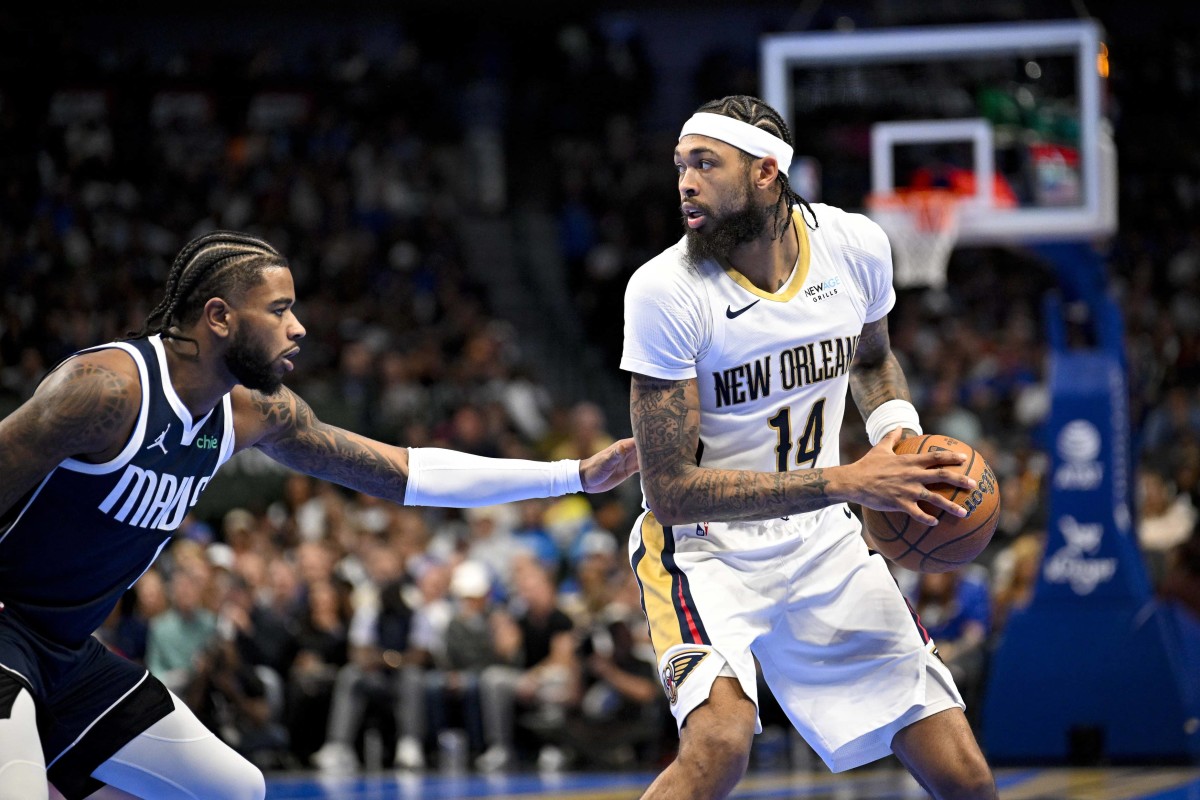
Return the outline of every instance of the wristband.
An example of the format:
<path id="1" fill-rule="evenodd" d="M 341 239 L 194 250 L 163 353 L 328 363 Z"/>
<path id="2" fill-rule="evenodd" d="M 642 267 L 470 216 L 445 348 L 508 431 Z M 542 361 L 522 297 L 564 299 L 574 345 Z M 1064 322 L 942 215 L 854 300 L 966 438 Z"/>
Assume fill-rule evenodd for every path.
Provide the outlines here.
<path id="1" fill-rule="evenodd" d="M 866 429 L 871 446 L 875 446 L 888 433 L 898 427 L 912 430 L 919 434 L 923 433 L 915 407 L 908 400 L 894 399 L 885 402 L 876 408 L 869 416 L 866 422 Z"/>
<path id="2" fill-rule="evenodd" d="M 461 508 L 483 506 L 535 498 L 552 497 L 582 491 L 579 460 L 544 462 L 519 459 L 489 458 L 441 448 L 408 448 L 409 471 L 404 500 L 405 506 L 431 506 Z"/>

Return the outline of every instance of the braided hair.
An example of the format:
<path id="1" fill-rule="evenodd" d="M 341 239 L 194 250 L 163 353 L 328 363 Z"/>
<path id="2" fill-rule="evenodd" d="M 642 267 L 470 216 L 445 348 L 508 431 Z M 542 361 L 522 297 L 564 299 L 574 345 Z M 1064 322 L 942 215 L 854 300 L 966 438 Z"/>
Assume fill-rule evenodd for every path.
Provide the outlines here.
<path id="1" fill-rule="evenodd" d="M 726 116 L 762 129 L 782 140 L 790 146 L 794 145 L 789 128 L 778 111 L 760 99 L 749 95 L 732 95 L 705 103 L 697 109 L 695 113 L 711 113 Z M 778 176 L 781 192 L 776 204 L 776 220 L 782 219 L 782 224 L 777 230 L 779 237 L 786 233 L 792 221 L 791 208 L 799 204 L 811 219 L 811 228 L 816 229 L 818 225 L 815 213 L 809 203 L 793 189 L 787 175 L 781 172 Z M 747 155 L 747 160 L 753 159 Z"/>
<path id="2" fill-rule="evenodd" d="M 288 266 L 286 260 L 275 248 L 261 239 L 238 232 L 218 230 L 194 238 L 183 247 L 175 259 L 168 275 L 163 300 L 149 313 L 140 330 L 127 333 L 127 338 L 134 339 L 157 335 L 198 345 L 195 340 L 181 334 L 180 329 L 192 324 L 199 318 L 207 301 L 216 296 L 235 297 L 256 286 L 261 280 L 261 272 L 267 268 Z"/>

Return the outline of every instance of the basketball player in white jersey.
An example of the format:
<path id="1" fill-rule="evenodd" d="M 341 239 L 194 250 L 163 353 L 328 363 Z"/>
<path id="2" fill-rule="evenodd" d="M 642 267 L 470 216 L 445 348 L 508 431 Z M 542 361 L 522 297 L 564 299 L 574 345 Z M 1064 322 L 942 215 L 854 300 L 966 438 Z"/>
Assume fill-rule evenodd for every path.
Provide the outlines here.
<path id="1" fill-rule="evenodd" d="M 908 513 L 922 524 L 935 524 L 917 501 L 962 517 L 966 511 L 927 488 L 937 482 L 970 489 L 975 482 L 948 469 L 963 458 L 946 452 L 898 456 L 891 449 L 904 436 L 922 432 L 902 371 L 890 349 L 886 316 L 895 301 L 889 244 L 883 231 L 868 218 L 800 199 L 786 180 L 792 154 L 789 129 L 776 111 L 756 98 L 737 95 L 707 104 L 684 124 L 674 155 L 686 236 L 633 274 L 626 291 L 622 368 L 632 373 L 631 418 L 640 453 L 646 509 L 631 532 L 630 559 L 640 583 L 663 682 L 681 733 L 679 755 L 648 788 L 645 798 L 719 798 L 727 796 L 745 771 L 758 720 L 755 663 L 796 728 L 834 772 L 849 769 L 894 753 L 934 798 L 995 798 L 995 781 L 968 725 L 954 682 L 898 589 L 882 556 L 870 553 L 847 503 Z M 856 463 L 840 465 L 839 434 L 848 389 L 866 421 L 872 449 Z"/>

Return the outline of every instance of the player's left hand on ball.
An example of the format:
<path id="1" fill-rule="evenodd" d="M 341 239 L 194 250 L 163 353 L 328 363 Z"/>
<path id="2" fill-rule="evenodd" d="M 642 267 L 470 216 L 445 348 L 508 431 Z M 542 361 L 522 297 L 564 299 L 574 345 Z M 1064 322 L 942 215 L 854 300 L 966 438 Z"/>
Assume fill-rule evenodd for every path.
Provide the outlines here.
<path id="1" fill-rule="evenodd" d="M 590 493 L 599 493 L 614 488 L 639 470 L 638 458 L 636 444 L 632 438 L 626 438 L 618 441 L 596 454 L 580 462 L 580 475 L 583 491 Z"/>
<path id="2" fill-rule="evenodd" d="M 916 454 L 895 454 L 894 449 L 903 436 L 903 431 L 898 428 L 889 433 L 858 462 L 876 471 L 874 478 L 877 497 L 863 503 L 869 507 L 884 511 L 904 511 L 923 524 L 935 525 L 938 520 L 919 505 L 924 503 L 931 507 L 944 510 L 958 517 L 966 516 L 966 508 L 930 488 L 936 484 L 944 484 L 972 491 L 977 483 L 960 469 L 966 458 L 963 454 L 944 450 L 931 450 Z"/>

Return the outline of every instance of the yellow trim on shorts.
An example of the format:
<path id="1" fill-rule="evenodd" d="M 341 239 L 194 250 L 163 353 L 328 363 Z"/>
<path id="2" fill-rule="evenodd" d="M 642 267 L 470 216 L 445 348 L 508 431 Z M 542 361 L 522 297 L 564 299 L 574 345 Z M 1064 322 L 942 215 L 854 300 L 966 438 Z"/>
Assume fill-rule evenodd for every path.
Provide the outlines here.
<path id="1" fill-rule="evenodd" d="M 663 563 L 666 531 L 651 512 L 646 512 L 641 525 L 641 537 L 644 554 L 637 566 L 636 573 L 641 586 L 643 604 L 657 658 L 661 659 L 662 655 L 673 646 L 684 643 L 677 613 L 672 597 L 672 577 Z"/>

